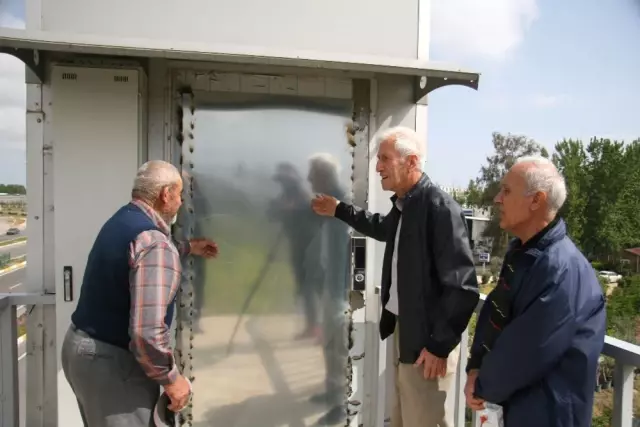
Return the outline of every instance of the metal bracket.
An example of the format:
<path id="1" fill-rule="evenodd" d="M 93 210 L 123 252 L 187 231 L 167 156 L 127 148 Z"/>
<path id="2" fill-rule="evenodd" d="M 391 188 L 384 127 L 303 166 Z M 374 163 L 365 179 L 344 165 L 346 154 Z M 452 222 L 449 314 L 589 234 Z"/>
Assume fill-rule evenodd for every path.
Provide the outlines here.
<path id="1" fill-rule="evenodd" d="M 43 84 L 45 77 L 45 62 L 39 51 L 37 50 L 0 46 L 0 53 L 8 54 L 19 59 L 27 66 L 28 70 L 36 77 L 37 83 Z M 27 75 L 27 80 L 34 80 L 29 76 Z"/>
<path id="2" fill-rule="evenodd" d="M 416 76 L 414 79 L 414 103 L 421 105 L 428 105 L 427 99 L 427 95 L 438 88 L 454 85 L 465 86 L 475 90 L 478 89 L 479 79 L 471 80 L 457 78 L 439 77 Z"/>

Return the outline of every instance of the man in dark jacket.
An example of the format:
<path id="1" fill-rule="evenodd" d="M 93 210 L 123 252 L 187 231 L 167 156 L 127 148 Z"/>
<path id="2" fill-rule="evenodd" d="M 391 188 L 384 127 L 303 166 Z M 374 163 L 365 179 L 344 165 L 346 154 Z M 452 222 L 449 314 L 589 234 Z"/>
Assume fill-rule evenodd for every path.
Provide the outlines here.
<path id="1" fill-rule="evenodd" d="M 520 158 L 506 175 L 495 201 L 501 213 L 500 227 L 517 237 L 509 245 L 497 286 L 489 295 L 480 314 L 467 368 L 468 376 L 465 392 L 468 405 L 475 410 L 485 408 L 485 401 L 500 405 L 503 411 L 505 427 L 590 427 L 598 359 L 604 343 L 606 317 L 604 297 L 594 270 L 566 234 L 565 222 L 556 216 L 566 198 L 565 182 L 551 161 L 541 157 Z"/>
<path id="2" fill-rule="evenodd" d="M 373 214 L 326 195 L 319 195 L 313 202 L 313 208 L 318 214 L 337 217 L 365 235 L 386 243 L 382 272 L 382 303 L 384 308 L 380 322 L 381 339 L 385 339 L 395 331 L 396 369 L 396 401 L 392 418 L 392 427 L 453 427 L 453 414 L 446 402 L 452 391 L 459 354 L 459 343 L 479 298 L 476 274 L 468 239 L 465 219 L 460 207 L 450 196 L 432 184 L 422 171 L 424 144 L 412 129 L 398 127 L 387 130 L 379 136 L 378 160 L 376 168 L 381 177 L 383 189 L 393 191 L 393 207 L 387 215 Z"/>

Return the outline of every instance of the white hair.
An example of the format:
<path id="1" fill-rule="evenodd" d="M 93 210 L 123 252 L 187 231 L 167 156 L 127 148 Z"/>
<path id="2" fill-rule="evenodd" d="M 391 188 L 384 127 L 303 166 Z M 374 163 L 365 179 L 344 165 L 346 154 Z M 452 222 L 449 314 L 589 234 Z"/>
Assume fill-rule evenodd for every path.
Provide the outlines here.
<path id="1" fill-rule="evenodd" d="M 178 184 L 182 178 L 177 168 L 173 165 L 167 162 L 159 160 L 152 160 L 143 164 L 138 170 L 134 182 L 132 193 L 132 197 L 141 199 L 150 202 L 155 202 L 163 188 L 168 187 L 172 187 Z"/>
<path id="2" fill-rule="evenodd" d="M 394 147 L 403 158 L 405 158 L 409 155 L 416 155 L 418 158 L 418 168 L 422 170 L 426 155 L 425 143 L 422 138 L 412 129 L 400 126 L 396 126 L 380 132 L 376 137 L 375 143 L 376 151 L 378 151 L 381 143 L 388 140 L 394 141 Z"/>
<path id="3" fill-rule="evenodd" d="M 547 194 L 547 197 L 550 213 L 555 214 L 561 209 L 566 199 L 567 195 L 565 180 L 551 160 L 541 156 L 525 156 L 517 159 L 514 164 L 526 164 L 532 166 L 525 169 L 524 176 L 527 187 L 527 192 L 530 194 L 537 192 L 543 192 Z"/>

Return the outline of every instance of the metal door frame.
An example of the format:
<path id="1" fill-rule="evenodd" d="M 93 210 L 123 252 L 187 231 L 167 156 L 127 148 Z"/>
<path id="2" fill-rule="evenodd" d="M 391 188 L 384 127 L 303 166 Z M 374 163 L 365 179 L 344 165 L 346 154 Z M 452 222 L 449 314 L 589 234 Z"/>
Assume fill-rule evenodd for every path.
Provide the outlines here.
<path id="1" fill-rule="evenodd" d="M 277 74 L 270 70 L 269 74 L 250 71 L 243 67 L 243 72 L 235 72 L 227 66 L 221 66 L 219 72 L 211 65 L 202 64 L 196 69 L 174 68 L 165 63 L 159 68 L 156 78 L 164 77 L 169 89 L 165 94 L 165 132 L 164 159 L 171 162 L 182 171 L 181 157 L 185 154 L 182 149 L 193 138 L 192 125 L 198 95 L 208 97 L 213 93 L 286 95 L 307 98 L 350 100 L 353 106 L 352 113 L 355 145 L 352 151 L 351 199 L 360 207 L 367 208 L 369 183 L 370 147 L 372 111 L 372 80 L 368 78 L 347 78 L 330 72 L 312 76 L 305 70 L 299 73 L 290 72 Z M 363 425 L 363 421 L 373 420 L 372 426 L 381 424 L 383 420 L 377 420 L 378 388 L 378 360 L 379 340 L 377 330 L 379 305 L 372 274 L 367 274 L 366 291 L 350 291 L 349 299 L 351 316 L 347 326 L 349 333 L 349 347 L 348 366 L 352 369 L 348 376 L 351 393 L 347 400 L 348 425 L 353 426 Z M 185 371 L 186 377 L 191 375 L 191 354 L 183 354 L 183 348 L 189 348 L 193 335 L 188 326 L 174 322 L 176 345 L 176 361 Z M 191 305 L 190 297 L 180 292 L 177 314 Z M 371 256 L 367 256 L 367 270 L 372 272 Z M 187 411 L 185 422 L 190 426 L 192 417 Z M 190 182 L 184 182 L 185 189 L 190 188 Z M 150 81 L 154 78 L 153 68 L 150 72 Z M 151 135 L 151 127 L 155 125 L 150 121 L 149 126 Z M 185 205 L 190 201 L 185 197 Z M 183 157 L 182 164 L 188 161 Z M 153 89 L 149 95 L 153 98 Z M 156 119 L 161 116 L 156 112 Z M 353 267 L 353 258 L 350 263 Z M 186 236 L 191 237 L 187 231 Z"/>

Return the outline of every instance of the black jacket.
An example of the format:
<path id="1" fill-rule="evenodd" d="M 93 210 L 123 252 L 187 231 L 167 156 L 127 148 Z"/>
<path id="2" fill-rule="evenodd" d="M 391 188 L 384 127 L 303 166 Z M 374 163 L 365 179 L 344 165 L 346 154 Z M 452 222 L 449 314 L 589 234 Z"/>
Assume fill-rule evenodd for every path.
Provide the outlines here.
<path id="1" fill-rule="evenodd" d="M 351 205 L 340 203 L 336 210 L 335 216 L 367 236 L 386 243 L 382 272 L 382 302 L 385 307 L 390 297 L 391 267 L 395 236 L 401 214 L 403 218 L 399 241 L 398 276 L 399 320 L 402 325 L 399 338 L 400 348 L 400 363 L 415 363 L 422 348 L 439 357 L 446 357 L 458 345 L 478 302 L 479 296 L 476 273 L 469 242 L 465 218 L 459 205 L 452 197 L 431 183 L 424 173 L 419 182 L 408 192 L 403 201 L 402 214 L 395 206 L 396 196 L 392 197 L 393 207 L 387 215 L 373 214 Z M 381 339 L 385 339 L 395 330 L 396 316 L 383 308 L 380 324 Z"/>

